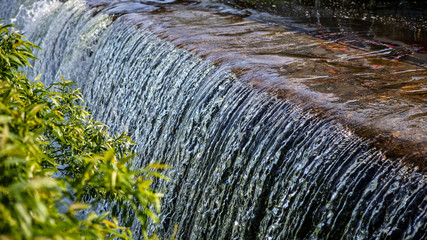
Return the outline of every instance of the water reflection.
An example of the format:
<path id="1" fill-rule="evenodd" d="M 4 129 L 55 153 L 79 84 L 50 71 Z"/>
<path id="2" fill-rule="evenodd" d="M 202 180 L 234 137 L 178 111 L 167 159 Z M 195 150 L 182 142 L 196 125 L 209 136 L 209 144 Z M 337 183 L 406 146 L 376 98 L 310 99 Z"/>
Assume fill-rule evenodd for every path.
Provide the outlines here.
<path id="1" fill-rule="evenodd" d="M 319 34 L 324 38 L 340 40 L 345 41 L 349 38 L 357 44 L 365 47 L 369 47 L 364 40 L 369 39 L 376 39 L 375 45 L 379 45 L 384 48 L 403 44 L 407 48 L 416 53 L 426 53 L 427 49 L 427 2 L 411 0 L 407 1 L 399 0 L 363 0 L 359 1 L 315 0 L 292 0 L 288 1 L 276 0 L 219 0 L 219 2 L 224 2 L 240 8 L 250 7 L 269 12 L 287 18 L 284 23 L 299 27 L 315 35 Z"/>

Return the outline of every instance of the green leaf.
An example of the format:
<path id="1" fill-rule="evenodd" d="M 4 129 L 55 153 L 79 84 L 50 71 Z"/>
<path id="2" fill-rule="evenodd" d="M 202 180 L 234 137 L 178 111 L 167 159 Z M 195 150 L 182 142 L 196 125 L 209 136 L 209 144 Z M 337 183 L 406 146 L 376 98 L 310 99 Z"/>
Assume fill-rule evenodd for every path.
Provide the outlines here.
<path id="1" fill-rule="evenodd" d="M 103 213 L 100 215 L 92 219 L 94 220 L 90 221 L 93 223 L 100 223 L 105 219 L 107 218 L 110 213 L 111 212 L 107 212 Z"/>
<path id="2" fill-rule="evenodd" d="M 32 105 L 31 104 L 29 114 L 34 115 L 41 110 L 47 106 L 47 105 L 45 102 L 44 104 L 40 104 Z"/>
<path id="3" fill-rule="evenodd" d="M 8 56 L 12 63 L 13 62 L 17 64 L 17 65 L 22 66 L 24 65 L 19 58 L 14 55 L 11 54 L 9 55 Z"/>
<path id="4" fill-rule="evenodd" d="M 159 223 L 159 219 L 157 214 L 148 209 L 147 208 L 144 212 L 146 215 L 152 219 L 154 223 Z"/>
<path id="5" fill-rule="evenodd" d="M 11 157 L 1 163 L 5 166 L 16 166 L 22 164 L 24 164 L 28 161 L 24 158 L 16 157 Z"/>
<path id="6" fill-rule="evenodd" d="M 79 202 L 75 202 L 71 204 L 68 209 L 68 212 L 73 213 L 76 211 L 81 210 L 87 209 L 91 206 L 88 204 L 87 204 Z"/>
<path id="7" fill-rule="evenodd" d="M 112 162 L 114 158 L 115 152 L 114 148 L 109 149 L 105 154 L 104 159 L 105 162 Z"/>
<path id="8" fill-rule="evenodd" d="M 152 163 L 148 165 L 147 164 L 146 168 L 157 169 L 165 169 L 170 168 L 170 166 L 166 164 Z"/>
<path id="9" fill-rule="evenodd" d="M 34 81 L 38 81 L 41 77 L 41 74 L 39 74 L 35 77 Z"/>
<path id="10" fill-rule="evenodd" d="M 33 189 L 46 188 L 51 189 L 56 187 L 57 185 L 56 180 L 52 178 L 48 177 L 43 177 L 41 178 L 36 178 L 30 181 L 29 183 L 29 187 Z"/>
<path id="11" fill-rule="evenodd" d="M 139 184 L 139 188 L 141 192 L 143 189 L 149 188 L 153 181 L 154 180 L 146 180 L 142 182 Z"/>
<path id="12" fill-rule="evenodd" d="M 53 128 L 53 132 L 58 139 L 61 139 L 59 140 L 63 143 L 66 143 L 66 141 L 64 137 L 63 138 L 63 134 L 62 132 L 58 127 L 54 126 Z"/>
<path id="13" fill-rule="evenodd" d="M 10 123 L 12 121 L 13 117 L 8 115 L 0 115 L 0 124 Z"/>

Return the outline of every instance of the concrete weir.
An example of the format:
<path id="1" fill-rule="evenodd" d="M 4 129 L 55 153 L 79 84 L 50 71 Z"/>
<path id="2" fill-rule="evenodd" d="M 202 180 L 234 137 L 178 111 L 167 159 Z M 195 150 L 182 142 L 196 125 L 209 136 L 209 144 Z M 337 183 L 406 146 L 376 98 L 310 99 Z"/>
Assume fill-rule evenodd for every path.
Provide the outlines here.
<path id="1" fill-rule="evenodd" d="M 45 82 L 49 83 L 60 75 L 78 84 L 95 118 L 112 126 L 111 131 L 127 131 L 137 144 L 135 150 L 141 153 L 134 163 L 134 167 L 141 167 L 152 161 L 160 161 L 174 166 L 166 173 L 173 181 L 157 183 L 157 187 L 165 192 L 161 224 L 150 227 L 164 237 L 170 236 L 177 225 L 177 239 L 427 239 L 426 139 L 425 98 L 426 68 L 342 43 L 323 40 L 279 25 L 256 21 L 263 15 L 255 13 L 248 19 L 242 11 L 221 5 L 213 8 L 199 2 L 147 1 L 70 0 L 65 2 L 48 0 L 35 2 L 16 0 L 16 4 L 22 4 L 19 9 L 11 8 L 9 18 L 21 25 L 28 38 L 43 48 L 36 54 L 41 60 L 36 62 L 30 76 L 41 73 Z M 133 213 L 122 210 L 120 217 L 122 222 L 131 225 L 136 239 L 141 234 Z M 110 203 L 99 207 L 99 211 L 111 208 Z M 0 2 L 0 8 L 8 8 L 7 4 Z"/>

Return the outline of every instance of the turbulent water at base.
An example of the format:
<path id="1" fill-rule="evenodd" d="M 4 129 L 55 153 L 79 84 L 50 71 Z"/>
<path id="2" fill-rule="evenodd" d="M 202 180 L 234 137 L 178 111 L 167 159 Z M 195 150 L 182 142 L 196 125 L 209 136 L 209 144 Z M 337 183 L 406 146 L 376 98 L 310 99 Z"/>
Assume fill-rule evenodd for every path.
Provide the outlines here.
<path id="1" fill-rule="evenodd" d="M 26 14 L 23 9 L 19 15 L 29 17 L 15 20 L 26 24 L 24 31 L 30 39 L 46 50 L 36 52 L 40 59 L 34 66 L 36 74 L 40 72 L 47 83 L 59 74 L 70 80 L 77 82 L 95 118 L 112 126 L 112 131 L 128 131 L 137 144 L 135 151 L 142 153 L 134 164 L 138 168 L 156 159 L 174 167 L 166 173 L 173 181 L 156 183 L 165 193 L 161 225 L 151 227 L 164 237 L 170 237 L 177 225 L 177 239 L 427 239 L 427 192 L 426 175 L 396 159 L 389 160 L 382 152 L 372 148 L 369 141 L 361 139 L 333 119 L 319 117 L 287 101 L 253 88 L 222 68 L 175 47 L 144 28 L 137 28 L 124 18 L 115 19 L 87 8 L 83 1 L 70 1 L 63 3 L 53 1 L 38 8 L 37 14 Z M 135 238 L 141 238 L 139 227 L 132 214 L 122 210 L 120 217 L 123 222 L 131 225 Z M 6 1 L 0 0 L 0 9 L 8 8 Z M 109 204 L 98 208 L 110 209 Z"/>

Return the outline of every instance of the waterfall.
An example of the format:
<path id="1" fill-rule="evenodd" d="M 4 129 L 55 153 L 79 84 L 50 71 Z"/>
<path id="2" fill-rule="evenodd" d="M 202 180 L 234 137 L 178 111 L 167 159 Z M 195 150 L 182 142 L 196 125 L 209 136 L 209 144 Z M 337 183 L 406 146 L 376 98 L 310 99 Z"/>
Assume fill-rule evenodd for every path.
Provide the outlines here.
<path id="1" fill-rule="evenodd" d="M 104 122 L 111 127 L 111 131 L 127 131 L 136 143 L 135 151 L 141 153 L 134 163 L 134 167 L 141 167 L 152 161 L 161 161 L 174 167 L 166 173 L 173 181 L 157 183 L 156 187 L 165 192 L 161 225 L 151 227 L 164 237 L 170 236 L 177 224 L 177 239 L 427 239 L 427 192 L 426 175 L 396 159 L 388 159 L 383 152 L 372 147 L 369 140 L 359 137 L 333 118 L 321 117 L 294 104 L 251 86 L 220 65 L 216 65 L 174 45 L 141 26 L 137 27 L 128 18 L 108 16 L 97 9 L 89 9 L 83 1 L 71 0 L 66 2 L 46 1 L 38 14 L 23 14 L 36 5 L 21 0 L 26 8 L 19 13 L 28 19 L 16 20 L 26 24 L 22 30 L 29 39 L 44 48 L 36 53 L 41 60 L 36 62 L 30 78 L 41 72 L 46 83 L 57 80 L 60 73 L 66 79 L 77 82 L 95 119 Z M 131 214 L 123 210 L 120 215 L 123 222 L 133 222 Z M 136 221 L 132 228 L 136 239 L 142 237 Z M 8 4 L 2 0 L 0 7 L 7 10 Z"/>

